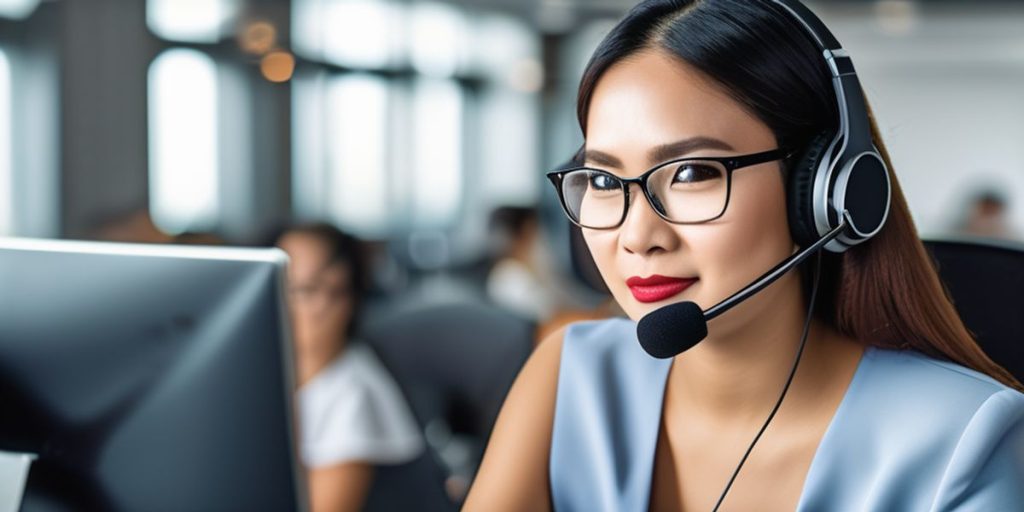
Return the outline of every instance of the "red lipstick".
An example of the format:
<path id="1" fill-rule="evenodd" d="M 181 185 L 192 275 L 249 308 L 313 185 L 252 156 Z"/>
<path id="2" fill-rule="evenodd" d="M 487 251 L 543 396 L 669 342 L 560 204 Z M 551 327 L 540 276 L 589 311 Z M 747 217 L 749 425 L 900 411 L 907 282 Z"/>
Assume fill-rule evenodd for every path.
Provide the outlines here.
<path id="1" fill-rule="evenodd" d="M 683 292 L 698 280 L 697 278 L 681 278 L 669 277 L 658 275 L 654 275 L 644 278 L 634 276 L 628 279 L 626 283 L 634 297 L 638 302 L 648 303 L 662 301 Z"/>

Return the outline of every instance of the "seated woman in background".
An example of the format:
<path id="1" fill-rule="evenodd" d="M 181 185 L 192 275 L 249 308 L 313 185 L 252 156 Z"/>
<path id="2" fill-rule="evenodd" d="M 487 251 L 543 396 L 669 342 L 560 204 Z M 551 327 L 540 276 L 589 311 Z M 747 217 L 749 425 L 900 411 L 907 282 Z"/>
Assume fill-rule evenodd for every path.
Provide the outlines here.
<path id="1" fill-rule="evenodd" d="M 422 452 L 424 444 L 415 421 L 398 387 L 368 346 L 351 338 L 358 318 L 363 291 L 364 268 L 357 240 L 328 224 L 308 224 L 287 229 L 275 242 L 290 256 L 288 272 L 288 301 L 293 326 L 298 388 L 297 400 L 300 455 L 308 470 L 311 507 L 314 512 L 360 511 L 372 481 L 374 465 L 407 463 Z"/>
<path id="2" fill-rule="evenodd" d="M 577 111 L 585 142 L 576 166 L 549 173 L 568 219 L 579 226 L 603 279 L 628 317 L 573 324 L 542 341 L 507 396 L 464 510 L 473 511 L 847 511 L 1024 511 L 1024 396 L 1020 382 L 986 356 L 959 319 L 922 244 L 849 58 L 816 17 L 795 0 L 646 0 L 634 7 L 597 48 L 581 79 Z M 768 275 L 779 278 L 745 299 L 734 294 Z M 782 262 L 797 264 L 804 255 L 812 259 L 797 272 L 768 272 Z M 740 299 L 718 317 L 707 312 L 732 296 Z"/>

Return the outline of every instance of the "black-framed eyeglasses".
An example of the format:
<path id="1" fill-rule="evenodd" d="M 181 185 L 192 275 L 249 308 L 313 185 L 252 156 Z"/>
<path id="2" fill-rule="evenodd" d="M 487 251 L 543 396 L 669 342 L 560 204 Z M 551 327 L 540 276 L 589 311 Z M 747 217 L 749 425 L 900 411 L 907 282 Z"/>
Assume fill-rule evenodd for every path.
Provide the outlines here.
<path id="1" fill-rule="evenodd" d="M 725 157 L 686 157 L 662 163 L 635 178 L 623 178 L 606 171 L 585 167 L 555 170 L 546 174 L 556 189 L 564 211 L 573 223 L 589 229 L 615 229 L 625 221 L 630 201 L 630 184 L 637 183 L 655 212 L 666 221 L 675 224 L 695 224 L 713 221 L 721 217 L 727 209 L 731 192 L 732 175 L 735 170 L 789 157 L 791 152 L 782 148 L 753 154 Z"/>

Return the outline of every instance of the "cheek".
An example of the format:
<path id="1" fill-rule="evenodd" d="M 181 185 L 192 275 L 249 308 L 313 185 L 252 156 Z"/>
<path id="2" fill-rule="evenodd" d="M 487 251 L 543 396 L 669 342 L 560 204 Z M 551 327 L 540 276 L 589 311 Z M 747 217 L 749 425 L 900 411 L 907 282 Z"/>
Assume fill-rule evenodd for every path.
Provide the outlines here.
<path id="1" fill-rule="evenodd" d="M 618 242 L 615 230 L 601 231 L 587 230 L 583 229 L 583 236 L 592 257 L 600 273 L 606 284 L 613 293 L 615 293 L 615 283 L 620 280 L 615 272 L 615 265 L 616 253 L 618 249 Z"/>
<path id="2" fill-rule="evenodd" d="M 352 315 L 352 307 L 351 302 L 345 301 L 343 305 L 339 305 L 337 309 L 334 317 L 339 324 L 343 327 L 347 325 L 351 319 Z"/>
<path id="3" fill-rule="evenodd" d="M 751 170 L 747 175 L 736 174 L 729 206 L 722 218 L 709 224 L 672 227 L 681 244 L 670 253 L 662 256 L 659 265 L 668 273 L 678 269 L 697 270 L 702 280 L 691 299 L 704 309 L 708 308 L 734 293 L 790 255 L 794 247 L 788 226 L 784 187 L 778 169 Z M 584 238 L 603 279 L 616 300 L 632 319 L 639 319 L 652 308 L 635 302 L 624 281 L 632 269 L 620 267 L 618 231 L 593 231 L 583 230 Z M 622 260 L 627 265 L 635 264 L 636 260 Z"/>
<path id="4" fill-rule="evenodd" d="M 780 171 L 776 169 L 762 169 L 746 176 L 740 175 L 736 178 L 732 195 L 730 208 L 736 216 L 736 222 L 744 228 L 744 235 L 758 239 L 758 246 L 767 246 L 791 252 L 794 244 L 789 229 L 787 213 L 786 191 Z"/>
<path id="5" fill-rule="evenodd" d="M 316 315 L 311 312 L 307 307 L 298 306 L 292 308 L 292 325 L 295 332 L 299 339 L 303 340 L 310 335 L 318 331 L 318 323 L 316 320 Z"/>
<path id="6" fill-rule="evenodd" d="M 294 300 L 288 305 L 296 326 L 310 330 L 322 330 L 341 323 L 346 323 L 351 316 L 352 308 L 350 301 L 333 299 L 321 296 L 317 296 L 302 300 Z"/>
<path id="7" fill-rule="evenodd" d="M 744 176 L 737 173 L 728 209 L 721 222 L 689 231 L 689 241 L 698 264 L 704 274 L 704 281 L 709 289 L 704 299 L 716 302 L 733 293 L 780 262 L 792 253 L 794 246 L 789 230 L 786 210 L 785 191 L 778 171 L 764 170 Z M 705 308 L 713 304 L 700 304 Z"/>
<path id="8" fill-rule="evenodd" d="M 321 320 L 325 327 L 335 331 L 344 330 L 347 326 L 351 317 L 352 309 L 351 302 L 346 299 L 332 299 L 325 307 Z"/>

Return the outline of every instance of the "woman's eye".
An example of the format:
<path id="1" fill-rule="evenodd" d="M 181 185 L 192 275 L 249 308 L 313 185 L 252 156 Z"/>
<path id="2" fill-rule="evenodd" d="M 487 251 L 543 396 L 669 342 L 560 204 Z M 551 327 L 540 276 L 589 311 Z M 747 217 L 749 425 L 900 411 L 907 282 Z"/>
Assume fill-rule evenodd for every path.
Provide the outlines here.
<path id="1" fill-rule="evenodd" d="M 722 177 L 722 173 L 720 169 L 711 166 L 698 164 L 682 164 L 677 169 L 673 181 L 677 183 L 693 183 L 706 182 L 710 180 L 716 180 Z"/>
<path id="2" fill-rule="evenodd" d="M 608 175 L 595 173 L 590 176 L 590 187 L 597 190 L 610 190 L 619 188 L 617 181 Z"/>

